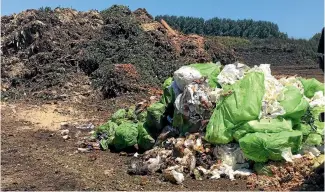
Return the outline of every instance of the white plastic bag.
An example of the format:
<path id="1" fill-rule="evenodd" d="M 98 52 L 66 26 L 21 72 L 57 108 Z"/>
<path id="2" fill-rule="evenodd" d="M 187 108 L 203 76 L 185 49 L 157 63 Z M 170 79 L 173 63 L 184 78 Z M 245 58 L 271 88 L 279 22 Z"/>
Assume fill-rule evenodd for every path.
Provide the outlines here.
<path id="1" fill-rule="evenodd" d="M 214 109 L 209 96 L 210 90 L 208 85 L 204 83 L 205 84 L 198 84 L 194 82 L 185 86 L 184 91 L 183 93 L 177 96 L 174 103 L 177 110 L 182 114 L 189 117 L 194 117 L 196 114 L 203 115 L 205 111 Z"/>
<path id="2" fill-rule="evenodd" d="M 264 73 L 265 80 L 264 81 L 265 89 L 265 93 L 262 100 L 262 108 L 261 113 L 259 118 L 275 118 L 278 116 L 286 114 L 284 108 L 280 105 L 279 100 L 282 100 L 284 96 L 283 93 L 284 86 L 275 78 L 273 77 L 271 73 L 270 64 L 262 64 L 258 66 L 253 66 L 255 67 L 248 71 L 251 72 L 260 72 Z"/>
<path id="3" fill-rule="evenodd" d="M 317 91 L 319 92 L 316 92 L 314 96 L 310 99 L 309 104 L 311 108 L 318 107 L 325 107 L 325 99 L 324 95 L 322 91 Z"/>
<path id="4" fill-rule="evenodd" d="M 294 86 L 300 90 L 300 93 L 304 94 L 302 93 L 304 93 L 304 89 L 303 85 L 300 80 L 299 80 L 294 76 L 290 76 L 292 77 L 284 78 L 284 77 L 280 79 L 279 80 L 280 83 L 284 86 Z"/>
<path id="5" fill-rule="evenodd" d="M 217 78 L 218 83 L 222 86 L 225 85 L 233 84 L 238 80 L 243 79 L 245 72 L 250 68 L 244 64 L 238 63 L 234 63 L 236 64 L 230 64 L 226 65 L 220 73 Z"/>
<path id="6" fill-rule="evenodd" d="M 199 80 L 202 76 L 199 71 L 194 68 L 188 66 L 184 66 L 174 72 L 174 76 L 173 76 L 176 83 L 180 90 L 183 90 L 185 86 L 189 84 L 195 80 Z"/>
<path id="7" fill-rule="evenodd" d="M 217 88 L 216 89 L 212 91 L 209 93 L 210 101 L 216 103 L 218 102 L 220 98 L 223 91 L 223 89 Z"/>

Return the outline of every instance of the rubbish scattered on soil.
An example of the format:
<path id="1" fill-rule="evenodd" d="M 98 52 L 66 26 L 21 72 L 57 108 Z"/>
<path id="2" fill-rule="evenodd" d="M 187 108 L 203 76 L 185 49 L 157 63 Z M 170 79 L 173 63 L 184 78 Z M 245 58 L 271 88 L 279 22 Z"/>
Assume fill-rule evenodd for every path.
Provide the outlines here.
<path id="1" fill-rule="evenodd" d="M 66 140 L 70 138 L 70 136 L 69 135 L 65 135 L 61 137 L 65 140 Z"/>
<path id="2" fill-rule="evenodd" d="M 170 28 L 166 22 L 156 22 L 143 8 L 132 12 L 124 6 L 115 6 L 100 13 L 96 11 L 80 12 L 70 9 L 58 8 L 52 11 L 28 10 L 21 13 L 2 17 L 1 50 L 1 84 L 2 98 L 15 100 L 20 98 L 71 101 L 81 102 L 89 96 L 97 95 L 96 89 L 100 90 L 103 96 L 111 98 L 124 94 L 142 91 L 162 96 L 158 97 L 153 96 L 133 106 L 119 110 L 104 124 L 97 127 L 91 123 L 75 126 L 79 130 L 75 132 L 67 121 L 60 124 L 62 139 L 69 139 L 71 133 L 79 140 L 76 144 L 80 153 L 90 152 L 94 150 L 114 150 L 125 156 L 133 156 L 128 173 L 142 175 L 161 172 L 164 179 L 179 185 L 189 176 L 197 180 L 227 178 L 233 180 L 237 178 L 253 178 L 252 185 L 256 189 L 271 189 L 269 183 L 275 190 L 292 189 L 301 184 L 304 178 L 309 182 L 313 182 L 311 174 L 315 172 L 315 178 L 322 176 L 317 169 L 323 169 L 324 155 L 324 84 L 314 79 L 291 77 L 277 79 L 271 75 L 270 66 L 265 63 L 252 68 L 240 63 L 225 65 L 204 62 L 220 60 L 224 64 L 236 60 L 236 55 L 220 43 L 195 35 L 184 35 Z M 291 171 L 296 164 L 305 164 L 307 168 Z M 168 77 L 160 91 L 155 87 Z M 89 155 L 89 160 L 96 161 L 96 156 Z M 59 113 L 71 113 L 70 110 Z M 53 138 L 55 134 L 46 135 Z M 103 106 L 97 110 L 104 110 Z"/>
<path id="3" fill-rule="evenodd" d="M 82 153 L 89 152 L 90 152 L 90 149 L 88 148 L 78 148 L 78 151 Z"/>
<path id="4" fill-rule="evenodd" d="M 87 124 L 81 125 L 76 126 L 77 129 L 86 130 L 92 130 L 96 127 L 91 123 Z"/>
<path id="5" fill-rule="evenodd" d="M 63 130 L 61 130 L 61 135 L 64 136 L 69 134 L 69 130 L 67 129 Z"/>
<path id="6" fill-rule="evenodd" d="M 275 162 L 282 162 L 284 166 L 289 163 L 293 164 L 300 159 L 308 158 L 316 158 L 322 153 L 316 148 L 324 145 L 324 123 L 318 118 L 325 106 L 323 102 L 311 103 L 325 98 L 323 90 L 318 86 L 319 82 L 296 78 L 278 80 L 271 75 L 270 65 L 264 64 L 252 68 L 240 63 L 226 65 L 223 69 L 220 64 L 207 63 L 205 64 L 194 64 L 181 68 L 174 73 L 174 78 L 168 78 L 163 85 L 163 94 L 160 100 L 153 102 L 139 110 L 139 106 L 143 106 L 143 102 L 131 107 L 117 110 L 111 117 L 108 122 L 96 128 L 94 135 L 103 150 L 112 149 L 119 151 L 144 151 L 144 153 L 136 153 L 130 163 L 128 173 L 141 175 L 161 172 L 166 180 L 176 184 L 181 184 L 186 177 L 192 177 L 197 180 L 227 178 L 234 181 L 237 177 L 245 178 L 255 175 L 253 168 L 264 163 Z M 308 87 L 313 87 L 313 96 L 307 97 L 304 93 L 309 93 Z M 264 173 L 266 169 L 259 169 L 256 173 Z M 274 174 L 268 170 L 267 174 Z M 299 81 L 306 83 L 297 83 Z"/>

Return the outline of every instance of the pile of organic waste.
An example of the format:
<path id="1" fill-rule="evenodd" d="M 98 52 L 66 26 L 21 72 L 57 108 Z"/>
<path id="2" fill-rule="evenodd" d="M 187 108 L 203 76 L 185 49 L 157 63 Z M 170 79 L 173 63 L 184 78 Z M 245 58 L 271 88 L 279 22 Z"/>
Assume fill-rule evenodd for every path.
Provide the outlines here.
<path id="1" fill-rule="evenodd" d="M 262 64 L 251 68 L 246 65 L 239 63 L 230 64 L 223 66 L 218 63 L 205 63 L 184 66 L 175 71 L 173 77 L 168 78 L 163 84 L 163 96 L 159 99 L 152 97 L 149 101 L 143 102 L 125 109 L 119 109 L 111 117 L 108 122 L 98 127 L 94 135 L 103 150 L 112 149 L 119 151 L 125 151 L 131 149 L 137 151 L 130 163 L 128 173 L 141 175 L 161 172 L 166 180 L 179 184 L 183 182 L 187 175 L 199 180 L 207 178 L 212 179 L 217 179 L 225 176 L 232 180 L 238 177 L 245 177 L 266 172 L 268 163 L 275 162 L 294 164 L 297 160 L 319 158 L 323 159 L 324 147 L 324 125 L 323 118 L 325 102 L 324 91 L 324 84 L 314 79 L 306 79 L 293 76 L 279 79 L 272 76 L 269 64 Z M 274 174 L 271 168 L 269 174 Z"/>

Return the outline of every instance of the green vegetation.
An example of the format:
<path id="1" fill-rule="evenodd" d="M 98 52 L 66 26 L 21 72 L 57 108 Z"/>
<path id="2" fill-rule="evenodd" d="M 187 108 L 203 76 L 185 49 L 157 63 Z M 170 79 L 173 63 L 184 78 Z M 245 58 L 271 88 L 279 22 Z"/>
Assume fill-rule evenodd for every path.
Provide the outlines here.
<path id="1" fill-rule="evenodd" d="M 51 12 L 52 11 L 51 7 L 45 6 L 47 7 L 41 7 L 40 6 L 39 11 L 46 12 Z"/>
<path id="2" fill-rule="evenodd" d="M 162 16 L 156 16 L 155 20 L 159 21 L 163 19 L 173 28 L 182 32 L 186 34 L 194 33 L 203 35 L 224 36 L 244 37 L 251 38 L 267 38 L 271 37 L 282 38 L 287 38 L 287 34 L 280 32 L 277 24 L 271 22 L 265 21 L 254 21 L 250 19 L 239 20 L 223 19 L 216 17 L 208 20 L 204 20 L 203 18 L 188 17 L 180 16 L 181 17 L 164 15 Z"/>

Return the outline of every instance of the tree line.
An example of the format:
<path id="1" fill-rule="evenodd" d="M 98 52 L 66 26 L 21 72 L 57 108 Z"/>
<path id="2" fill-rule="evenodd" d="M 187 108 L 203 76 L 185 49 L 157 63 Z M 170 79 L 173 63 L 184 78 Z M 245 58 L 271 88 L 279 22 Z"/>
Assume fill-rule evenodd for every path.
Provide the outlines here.
<path id="1" fill-rule="evenodd" d="M 159 21 L 163 19 L 173 28 L 186 34 L 191 34 L 191 33 L 203 35 L 214 36 L 232 36 L 236 37 L 257 38 L 268 38 L 272 37 L 277 38 L 281 38 L 285 39 L 288 38 L 287 34 L 280 32 L 277 24 L 267 21 L 255 21 L 251 19 L 237 20 L 217 18 L 217 17 L 211 19 L 205 20 L 202 18 L 190 17 L 178 16 L 160 15 L 155 17 L 155 20 Z"/>

